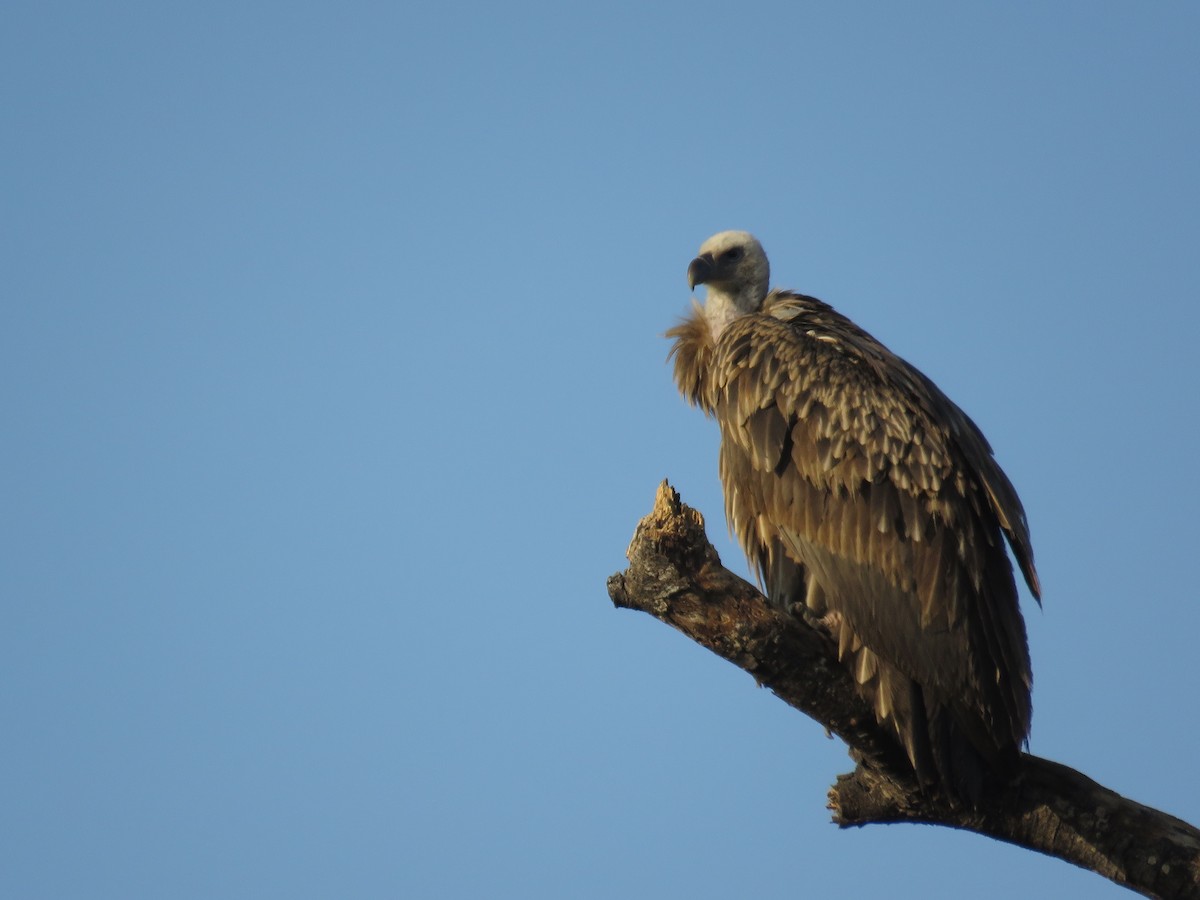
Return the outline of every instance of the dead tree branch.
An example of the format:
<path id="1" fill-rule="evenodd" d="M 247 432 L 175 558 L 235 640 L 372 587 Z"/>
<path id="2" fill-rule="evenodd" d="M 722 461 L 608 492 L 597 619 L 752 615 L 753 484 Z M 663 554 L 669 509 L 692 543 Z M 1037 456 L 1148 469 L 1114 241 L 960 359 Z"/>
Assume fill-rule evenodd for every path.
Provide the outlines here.
<path id="1" fill-rule="evenodd" d="M 838 659 L 829 637 L 795 617 L 775 612 L 754 586 L 725 569 L 705 534 L 701 514 L 681 503 L 678 494 L 664 481 L 652 510 L 639 524 L 628 552 L 629 568 L 608 578 L 608 592 L 615 606 L 643 611 L 670 625 L 723 658 L 746 670 L 783 700 L 844 739 L 857 766 L 853 772 L 840 776 L 828 795 L 836 824 L 845 827 L 874 823 L 919 822 L 969 830 L 1072 862 L 1144 895 L 1159 898 L 1200 898 L 1200 831 L 1177 818 L 1126 799 L 1066 766 L 1026 754 L 1014 782 L 978 810 L 955 809 L 919 791 L 895 742 L 879 726 Z"/>

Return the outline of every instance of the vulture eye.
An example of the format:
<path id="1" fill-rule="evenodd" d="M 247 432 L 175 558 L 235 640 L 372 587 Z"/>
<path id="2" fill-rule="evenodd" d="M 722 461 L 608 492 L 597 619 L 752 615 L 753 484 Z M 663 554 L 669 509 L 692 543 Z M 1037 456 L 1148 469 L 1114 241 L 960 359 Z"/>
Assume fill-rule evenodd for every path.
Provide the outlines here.
<path id="1" fill-rule="evenodd" d="M 735 262 L 741 258 L 743 254 L 743 250 L 739 247 L 735 247 L 719 255 L 722 262 Z"/>

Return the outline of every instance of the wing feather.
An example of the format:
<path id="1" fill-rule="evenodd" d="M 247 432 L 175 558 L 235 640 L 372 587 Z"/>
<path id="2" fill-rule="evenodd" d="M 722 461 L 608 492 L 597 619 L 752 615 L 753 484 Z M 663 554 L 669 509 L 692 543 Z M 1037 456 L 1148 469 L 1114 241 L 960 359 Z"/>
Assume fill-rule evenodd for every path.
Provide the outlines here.
<path id="1" fill-rule="evenodd" d="M 722 431 L 721 470 L 728 520 L 767 586 L 787 584 L 788 603 L 816 597 L 834 625 L 840 653 L 874 701 L 881 720 L 892 721 L 919 773 L 934 764 L 944 770 L 962 751 L 939 741 L 951 724 L 989 761 L 1013 753 L 1028 733 L 1030 670 L 1025 636 L 1009 562 L 999 533 L 1003 532 L 1033 593 L 1039 590 L 1024 514 L 1015 492 L 975 424 L 921 374 L 825 304 L 802 295 L 775 292 L 760 313 L 733 320 L 717 339 L 676 328 L 676 377 L 687 396 L 716 418 Z M 681 362 L 705 355 L 706 376 L 681 371 Z M 679 346 L 689 336 L 707 345 L 703 353 Z"/>

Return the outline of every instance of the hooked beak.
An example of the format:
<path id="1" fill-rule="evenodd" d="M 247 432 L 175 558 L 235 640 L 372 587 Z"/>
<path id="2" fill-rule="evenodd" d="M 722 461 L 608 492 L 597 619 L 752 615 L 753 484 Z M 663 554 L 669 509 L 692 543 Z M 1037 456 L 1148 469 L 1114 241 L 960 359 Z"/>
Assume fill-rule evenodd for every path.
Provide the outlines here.
<path id="1" fill-rule="evenodd" d="M 713 274 L 715 263 L 712 253 L 705 253 L 692 260 L 688 268 L 687 273 L 689 288 L 693 290 L 697 285 L 706 283 Z"/>

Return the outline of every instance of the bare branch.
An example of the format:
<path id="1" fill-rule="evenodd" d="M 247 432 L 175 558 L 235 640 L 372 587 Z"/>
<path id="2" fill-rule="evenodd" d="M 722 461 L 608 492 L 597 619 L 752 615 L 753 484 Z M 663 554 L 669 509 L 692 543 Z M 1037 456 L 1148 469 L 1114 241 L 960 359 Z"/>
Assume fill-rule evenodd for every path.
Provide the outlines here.
<path id="1" fill-rule="evenodd" d="M 629 568 L 608 578 L 608 591 L 615 606 L 647 612 L 748 672 L 788 704 L 804 712 L 844 740 L 858 767 L 839 778 L 828 795 L 835 822 L 843 827 L 908 821 L 965 829 L 1066 860 L 1151 898 L 1200 898 L 1200 831 L 1179 819 L 1126 799 L 1066 766 L 1026 754 L 1015 780 L 978 810 L 957 809 L 920 791 L 900 750 L 859 695 L 828 636 L 798 619 L 774 611 L 754 586 L 724 568 L 706 536 L 701 514 L 683 504 L 675 491 L 663 481 L 651 513 L 640 522 L 628 550 Z"/>

